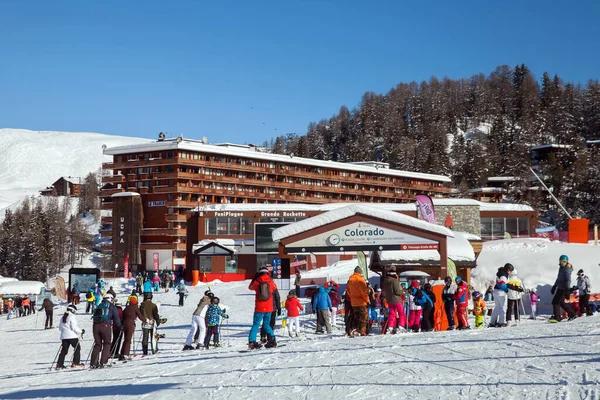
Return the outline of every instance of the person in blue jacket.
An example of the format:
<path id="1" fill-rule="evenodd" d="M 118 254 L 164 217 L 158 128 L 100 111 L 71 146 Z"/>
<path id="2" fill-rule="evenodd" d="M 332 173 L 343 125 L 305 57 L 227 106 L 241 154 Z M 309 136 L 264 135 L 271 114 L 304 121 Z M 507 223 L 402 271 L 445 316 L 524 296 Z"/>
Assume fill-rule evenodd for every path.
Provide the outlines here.
<path id="1" fill-rule="evenodd" d="M 213 337 L 213 340 L 215 347 L 220 347 L 219 338 L 219 332 L 220 318 L 228 319 L 228 316 L 219 306 L 220 299 L 217 297 L 213 297 L 212 301 L 208 308 L 206 312 L 206 318 L 207 332 L 204 341 L 204 348 L 208 350 L 211 337 Z"/>
<path id="2" fill-rule="evenodd" d="M 323 287 L 319 287 L 317 294 L 315 297 L 313 307 L 313 313 L 317 313 L 317 326 L 316 333 L 323 333 L 323 326 L 325 326 L 328 334 L 331 334 L 330 314 L 328 313 L 332 312 L 332 304 L 331 299 L 326 291 Z"/>
<path id="3" fill-rule="evenodd" d="M 149 278 L 148 280 L 147 277 L 143 285 L 143 293 L 152 293 L 152 283 Z"/>

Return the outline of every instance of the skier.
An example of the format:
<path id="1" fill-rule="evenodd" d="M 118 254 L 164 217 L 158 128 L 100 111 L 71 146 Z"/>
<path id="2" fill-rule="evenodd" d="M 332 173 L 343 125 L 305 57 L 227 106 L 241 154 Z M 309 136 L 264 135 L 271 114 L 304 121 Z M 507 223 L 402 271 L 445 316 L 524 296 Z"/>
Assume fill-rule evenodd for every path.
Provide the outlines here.
<path id="1" fill-rule="evenodd" d="M 132 338 L 135 330 L 135 323 L 136 317 L 142 321 L 142 323 L 146 323 L 146 319 L 139 310 L 137 297 L 130 297 L 129 303 L 123 311 L 122 314 L 123 318 L 121 322 L 122 324 L 123 340 L 123 344 L 119 358 L 119 361 L 125 361 L 127 356 L 129 357 Z"/>
<path id="2" fill-rule="evenodd" d="M 408 325 L 409 331 L 418 332 L 420 328 L 421 321 L 422 307 L 421 307 L 423 296 L 421 289 L 419 289 L 419 284 L 416 280 L 412 280 L 408 298 L 409 300 L 409 320 Z"/>
<path id="3" fill-rule="evenodd" d="M 95 309 L 95 298 L 94 291 L 91 287 L 88 292 L 86 294 L 86 303 L 87 301 L 86 310 L 86 314 L 91 312 L 93 313 Z"/>
<path id="4" fill-rule="evenodd" d="M 136 285 L 135 292 L 137 292 L 140 296 L 142 293 L 143 279 L 141 274 L 139 271 L 136 277 Z"/>
<path id="5" fill-rule="evenodd" d="M 392 334 L 397 334 L 398 325 L 403 329 L 403 327 L 406 323 L 406 317 L 404 311 L 404 299 L 403 292 L 396 273 L 396 267 L 392 266 L 386 275 L 383 284 L 385 298 L 388 304 L 389 310 L 388 322 L 387 326 L 392 328 Z M 384 335 L 387 328 L 383 330 Z"/>
<path id="6" fill-rule="evenodd" d="M 103 368 L 108 362 L 110 354 L 111 338 L 111 322 L 115 322 L 120 329 L 121 323 L 116 307 L 112 304 L 113 296 L 107 293 L 100 304 L 96 309 L 93 315 L 93 325 L 94 345 L 90 361 L 90 369 Z M 99 356 L 101 360 L 98 362 Z"/>
<path id="7" fill-rule="evenodd" d="M 59 326 L 60 338 L 62 342 L 61 347 L 61 351 L 56 366 L 56 370 L 65 369 L 64 361 L 70 346 L 74 347 L 74 355 L 71 367 L 84 367 L 80 362 L 80 336 L 82 340 L 85 329 L 80 329 L 77 323 L 75 315 L 77 310 L 76 306 L 70 303 L 60 321 Z"/>
<path id="8" fill-rule="evenodd" d="M 301 296 L 300 292 L 301 282 L 301 275 L 299 269 L 296 268 L 294 282 L 296 292 L 296 296 L 299 298 Z"/>
<path id="9" fill-rule="evenodd" d="M 337 328 L 337 314 L 340 302 L 340 300 L 338 294 L 338 290 L 336 286 L 331 286 L 328 294 L 332 305 L 330 315 L 330 323 L 332 328 Z"/>
<path id="10" fill-rule="evenodd" d="M 347 282 L 346 289 L 347 297 L 349 297 L 352 307 L 352 327 L 351 334 L 354 335 L 366 336 L 369 317 L 367 307 L 369 303 L 368 290 L 366 281 L 361 272 L 361 268 L 357 266 Z"/>
<path id="11" fill-rule="evenodd" d="M 75 305 L 79 304 L 79 299 L 80 293 L 77 282 L 72 286 L 71 295 L 73 300 L 73 304 Z"/>
<path id="12" fill-rule="evenodd" d="M 534 319 L 534 321 L 537 317 L 537 303 L 542 299 L 538 296 L 536 288 L 531 288 L 529 294 L 530 298 L 531 312 L 530 319 Z"/>
<path id="13" fill-rule="evenodd" d="M 299 319 L 300 311 L 303 311 L 304 309 L 299 300 L 297 296 L 295 291 L 291 291 L 288 295 L 285 303 L 285 307 L 287 311 L 287 324 L 290 338 L 295 330 L 295 337 L 298 337 L 300 329 Z"/>
<path id="14" fill-rule="evenodd" d="M 329 313 L 332 309 L 332 305 L 331 300 L 329 296 L 323 287 L 319 287 L 315 300 L 314 305 L 313 312 L 317 314 L 317 322 L 316 333 L 323 333 L 323 327 L 326 326 L 327 334 L 331 334 L 330 315 Z"/>
<path id="15" fill-rule="evenodd" d="M 473 303 L 473 313 L 475 316 L 475 328 L 480 329 L 485 327 L 484 321 L 486 313 L 486 306 L 481 294 L 479 291 L 475 291 L 472 293 Z"/>
<path id="16" fill-rule="evenodd" d="M 423 294 L 426 301 L 422 305 L 423 310 L 422 319 L 422 323 L 421 332 L 429 332 L 434 330 L 434 313 L 436 298 L 435 293 L 433 293 L 431 284 L 426 282 L 423 286 Z"/>
<path id="17" fill-rule="evenodd" d="M 144 294 L 148 293 L 152 293 L 152 284 L 150 280 L 148 279 L 146 279 L 143 284 L 143 292 Z"/>
<path id="18" fill-rule="evenodd" d="M 499 268 L 496 274 L 496 281 L 493 294 L 494 298 L 494 306 L 489 327 L 506 327 L 506 322 L 507 298 L 507 293 L 509 289 L 508 277 L 510 272 L 514 270 L 514 266 L 507 262 L 504 266 Z"/>
<path id="19" fill-rule="evenodd" d="M 520 322 L 520 305 L 523 291 L 522 286 L 522 281 L 518 278 L 516 270 L 513 270 L 509 277 L 509 284 L 513 286 L 516 289 L 510 289 L 507 293 L 508 302 L 507 315 L 507 325 L 510 325 L 512 318 L 513 313 L 515 317 L 514 327 Z"/>
<path id="20" fill-rule="evenodd" d="M 128 298 L 126 302 L 126 306 L 130 304 L 132 298 L 134 298 L 136 299 L 136 303 L 137 305 L 138 297 L 136 294 L 137 293 L 135 289 L 133 289 L 131 294 Z"/>
<path id="21" fill-rule="evenodd" d="M 146 318 L 146 322 L 142 326 L 143 335 L 142 340 L 142 345 L 143 355 L 146 356 L 148 355 L 148 340 L 150 339 L 153 344 L 155 339 L 151 336 L 154 335 L 154 328 L 160 326 L 160 319 L 157 306 L 152 301 L 152 294 L 152 292 L 144 293 L 144 300 L 140 307 L 141 314 Z M 152 348 L 152 353 L 154 354 L 159 350 L 156 348 Z"/>
<path id="22" fill-rule="evenodd" d="M 447 330 L 455 330 L 455 324 L 454 313 L 455 309 L 454 302 L 454 295 L 456 292 L 457 287 L 453 282 L 451 277 L 447 276 L 444 281 L 445 285 L 442 291 L 442 300 L 444 304 L 444 309 L 447 317 L 448 325 Z"/>
<path id="23" fill-rule="evenodd" d="M 466 282 L 459 276 L 454 279 L 457 285 L 457 289 L 454 298 L 456 302 L 456 306 L 458 322 L 458 326 L 457 329 L 470 329 L 467 317 L 468 297 L 468 287 Z"/>
<path id="24" fill-rule="evenodd" d="M 211 303 L 207 308 L 206 314 L 207 332 L 204 339 L 204 348 L 209 350 L 209 347 L 211 336 L 213 336 L 213 342 L 216 347 L 220 347 L 219 339 L 219 335 L 220 317 L 228 320 L 229 317 L 224 311 L 220 309 L 219 305 L 220 299 L 217 297 L 213 297 Z"/>
<path id="25" fill-rule="evenodd" d="M 206 335 L 206 325 L 205 316 L 207 311 L 208 305 L 210 305 L 214 297 L 213 293 L 207 290 L 194 311 L 192 317 L 192 321 L 191 328 L 185 343 L 183 350 L 191 350 L 195 348 L 191 345 L 196 341 L 195 335 L 199 331 L 197 348 L 200 348 L 200 343 L 203 342 Z"/>
<path id="26" fill-rule="evenodd" d="M 112 295 L 115 300 L 117 296 L 115 291 L 114 290 L 112 286 L 110 286 L 107 292 L 105 293 L 110 294 Z"/>
<path id="27" fill-rule="evenodd" d="M 249 349 L 257 349 L 263 346 L 259 343 L 255 341 L 261 324 L 265 327 L 268 339 L 265 347 L 270 348 L 277 345 L 274 333 L 270 326 L 270 318 L 273 311 L 273 302 L 272 297 L 277 288 L 275 284 L 268 274 L 268 270 L 265 265 L 256 274 L 249 285 L 248 289 L 255 292 L 255 309 L 253 317 L 253 324 L 249 334 Z"/>
<path id="28" fill-rule="evenodd" d="M 591 291 L 591 284 L 590 280 L 588 276 L 584 275 L 584 270 L 580 269 L 577 274 L 577 288 L 579 292 L 579 303 L 581 315 L 585 314 L 589 316 L 593 315 L 593 311 L 589 305 L 589 299 Z"/>
<path id="29" fill-rule="evenodd" d="M 122 328 L 122 320 L 123 310 L 119 300 L 115 298 L 114 302 L 114 306 L 117 311 L 119 319 L 121 322 L 121 326 L 117 326 L 114 319 L 112 322 L 112 340 L 110 354 L 111 359 L 118 356 L 121 345 L 122 335 L 123 335 Z"/>
<path id="30" fill-rule="evenodd" d="M 41 308 L 38 310 L 40 311 L 44 310 L 46 315 L 45 325 L 45 329 L 49 329 L 54 328 L 53 323 L 53 311 L 54 305 L 50 298 L 47 297 L 43 300 Z"/>
<path id="31" fill-rule="evenodd" d="M 554 315 L 547 321 L 552 322 L 559 322 L 563 319 L 560 313 L 561 306 L 568 314 L 568 321 L 572 320 L 576 318 L 576 316 L 570 304 L 565 302 L 565 299 L 568 300 L 570 296 L 572 267 L 566 255 L 561 255 L 559 259 L 559 270 L 557 278 L 551 289 L 551 292 L 554 296 L 552 302 Z"/>
<path id="32" fill-rule="evenodd" d="M 281 301 L 279 293 L 276 286 L 276 288 L 273 292 L 272 296 L 273 300 L 273 311 L 271 314 L 269 325 L 274 333 L 275 331 L 276 317 L 281 315 Z M 265 328 L 263 324 L 260 330 L 260 343 L 267 343 L 267 333 Z"/>
<path id="33" fill-rule="evenodd" d="M 158 273 L 155 272 L 153 277 L 152 280 L 152 284 L 154 292 L 159 292 L 160 286 L 160 276 L 159 278 Z"/>
<path id="34" fill-rule="evenodd" d="M 187 292 L 186 287 L 185 289 L 185 284 L 184 280 L 180 280 L 179 284 L 177 286 L 177 293 L 179 296 L 179 306 L 184 306 L 184 298 Z"/>

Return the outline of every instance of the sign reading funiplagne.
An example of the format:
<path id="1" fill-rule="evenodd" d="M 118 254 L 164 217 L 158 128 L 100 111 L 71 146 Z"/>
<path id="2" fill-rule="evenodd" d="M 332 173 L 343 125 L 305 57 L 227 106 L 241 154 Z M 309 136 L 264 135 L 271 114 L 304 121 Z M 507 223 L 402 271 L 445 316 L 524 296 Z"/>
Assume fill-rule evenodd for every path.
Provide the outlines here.
<path id="1" fill-rule="evenodd" d="M 402 245 L 411 245 L 415 246 L 428 245 L 436 248 L 437 242 L 433 240 L 379 226 L 361 221 L 353 223 L 317 234 L 311 237 L 299 240 L 286 246 L 287 252 L 315 252 L 338 251 L 373 250 L 400 250 Z"/>

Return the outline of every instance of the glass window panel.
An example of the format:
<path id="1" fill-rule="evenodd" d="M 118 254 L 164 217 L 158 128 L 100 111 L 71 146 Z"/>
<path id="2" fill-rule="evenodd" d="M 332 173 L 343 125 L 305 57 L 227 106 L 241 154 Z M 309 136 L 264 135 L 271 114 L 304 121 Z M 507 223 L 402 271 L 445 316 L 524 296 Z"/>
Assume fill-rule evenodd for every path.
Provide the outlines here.
<path id="1" fill-rule="evenodd" d="M 241 218 L 241 234 L 253 234 L 253 225 L 252 218 Z"/>
<path id="2" fill-rule="evenodd" d="M 500 238 L 504 237 L 505 228 L 504 227 L 504 218 L 492 218 L 492 236 L 495 238 Z"/>
<path id="3" fill-rule="evenodd" d="M 206 234 L 209 235 L 216 235 L 217 233 L 217 231 L 216 218 L 207 218 L 206 221 Z"/>
<path id="4" fill-rule="evenodd" d="M 519 218 L 518 220 L 519 236 L 530 236 L 530 220 L 527 218 Z"/>
<path id="5" fill-rule="evenodd" d="M 213 257 L 211 256 L 201 256 L 199 257 L 200 263 L 200 272 L 203 273 L 205 272 L 208 273 L 212 272 L 212 261 Z"/>
<path id="6" fill-rule="evenodd" d="M 480 226 L 481 232 L 481 236 L 492 236 L 492 219 L 490 218 L 481 218 Z"/>
<path id="7" fill-rule="evenodd" d="M 227 235 L 228 233 L 228 218 L 217 218 L 217 234 L 220 235 Z"/>
<path id="8" fill-rule="evenodd" d="M 228 273 L 237 273 L 237 260 L 236 260 L 230 256 L 226 256 L 225 263 L 225 272 Z"/>
<path id="9" fill-rule="evenodd" d="M 518 219 L 516 218 L 505 218 L 506 230 L 511 236 L 518 236 L 518 225 L 517 223 Z"/>

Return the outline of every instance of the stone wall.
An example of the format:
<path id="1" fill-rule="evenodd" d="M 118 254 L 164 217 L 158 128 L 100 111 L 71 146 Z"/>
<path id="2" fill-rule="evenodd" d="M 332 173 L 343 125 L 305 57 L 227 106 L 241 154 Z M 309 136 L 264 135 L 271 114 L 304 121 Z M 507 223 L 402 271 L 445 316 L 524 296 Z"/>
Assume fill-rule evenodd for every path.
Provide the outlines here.
<path id="1" fill-rule="evenodd" d="M 459 205 L 445 206 L 437 205 L 435 207 L 436 219 L 436 223 L 440 225 L 444 225 L 448 213 L 450 212 L 453 223 L 452 230 L 470 233 L 479 236 L 481 227 L 480 224 L 480 207 L 473 205 Z"/>

